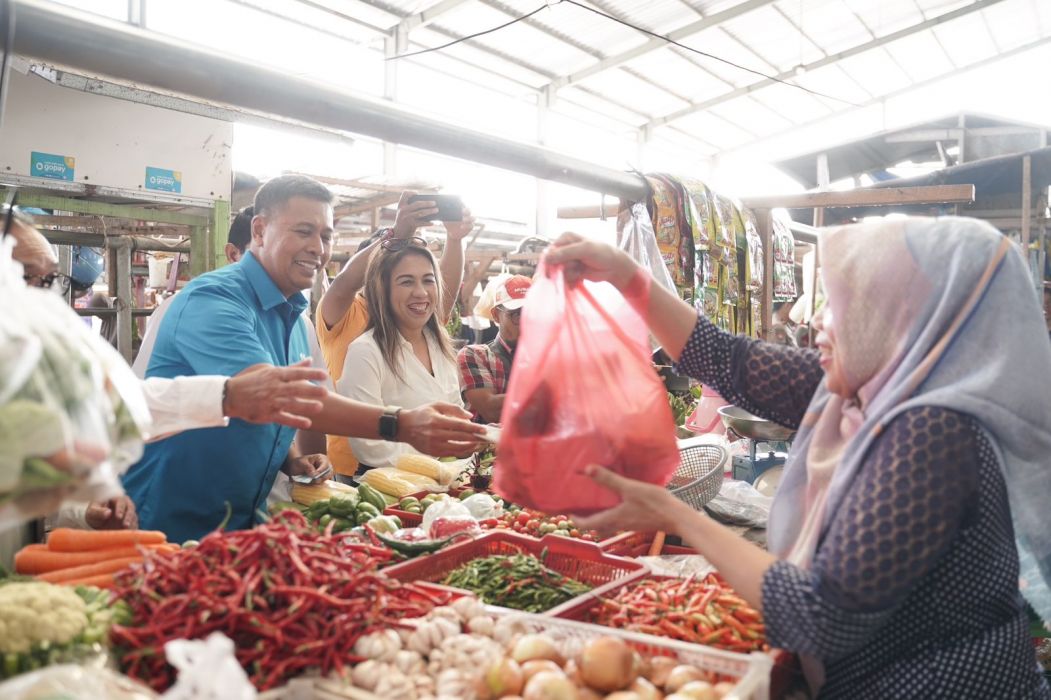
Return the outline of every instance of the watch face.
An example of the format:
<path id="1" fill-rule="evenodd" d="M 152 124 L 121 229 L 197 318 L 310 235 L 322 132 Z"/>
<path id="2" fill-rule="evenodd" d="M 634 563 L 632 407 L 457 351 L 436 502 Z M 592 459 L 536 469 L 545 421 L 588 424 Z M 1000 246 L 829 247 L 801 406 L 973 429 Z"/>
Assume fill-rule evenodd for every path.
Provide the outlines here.
<path id="1" fill-rule="evenodd" d="M 384 413 L 379 420 L 379 433 L 381 437 L 387 440 L 391 440 L 396 436 L 397 430 L 397 415 L 394 413 Z"/>

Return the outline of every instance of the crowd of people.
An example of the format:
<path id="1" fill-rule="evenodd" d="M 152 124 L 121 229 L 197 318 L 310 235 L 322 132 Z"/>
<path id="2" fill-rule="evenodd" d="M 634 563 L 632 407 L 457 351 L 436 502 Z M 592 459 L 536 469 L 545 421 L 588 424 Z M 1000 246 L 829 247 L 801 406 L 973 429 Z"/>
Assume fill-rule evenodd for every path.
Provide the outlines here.
<path id="1" fill-rule="evenodd" d="M 466 207 L 460 221 L 446 223 L 446 248 L 438 261 L 417 232 L 438 213 L 434 203 L 401 197 L 393 226 L 376 231 L 326 287 L 312 323 L 305 294 L 330 261 L 333 235 L 333 195 L 324 185 L 304 176 L 282 176 L 267 182 L 232 222 L 225 249 L 228 266 L 197 278 L 154 310 L 133 365 L 154 411 L 153 436 L 142 457 L 123 478 L 127 496 L 99 503 L 66 506 L 51 524 L 99 529 L 139 527 L 163 530 L 173 539 L 196 539 L 222 522 L 227 502 L 233 508 L 231 527 L 251 527 L 270 500 L 287 500 L 291 475 L 324 478 L 334 469 L 336 479 L 350 483 L 370 468 L 395 465 L 400 454 L 416 451 L 436 456 L 464 456 L 479 449 L 483 422 L 497 422 L 511 368 L 521 309 L 530 280 L 522 276 L 500 281 L 493 306 L 483 311 L 503 329 L 490 345 L 463 347 L 458 358 L 444 327 L 457 302 L 464 266 L 463 240 L 476 223 Z M 23 264 L 28 285 L 49 286 L 60 276 L 54 250 L 28 220 L 17 221 L 15 258 Z"/>
<path id="2" fill-rule="evenodd" d="M 777 343 L 730 335 L 658 284 L 624 252 L 568 233 L 552 245 L 546 261 L 564 270 L 570 285 L 582 279 L 612 283 L 643 312 L 653 334 L 680 369 L 751 413 L 798 430 L 770 516 L 767 551 L 752 544 L 661 488 L 595 467 L 592 478 L 622 498 L 615 508 L 577 520 L 582 528 L 671 532 L 706 557 L 746 601 L 762 611 L 770 644 L 799 653 L 811 687 L 822 697 L 1051 697 L 1036 666 L 1021 589 L 1044 620 L 1051 619 L 1051 535 L 1045 515 L 1051 492 L 1046 466 L 1050 448 L 1051 349 L 1025 261 L 1009 241 L 987 225 L 967 218 L 890 220 L 822 232 L 820 242 L 826 306 L 811 320 L 814 348 L 804 345 L 782 306 Z M 238 218 L 230 265 L 195 278 L 167 304 L 151 327 L 142 385 L 155 412 L 154 439 L 123 479 L 130 501 L 93 504 L 81 518 L 90 526 L 159 528 L 175 541 L 199 537 L 219 524 L 231 504 L 230 528 L 251 527 L 282 475 L 324 479 L 334 462 L 337 478 L 350 481 L 370 468 L 392 465 L 408 449 L 435 456 L 470 454 L 481 446 L 484 425 L 500 417 L 530 279 L 512 275 L 498 280 L 486 312 L 500 330 L 493 341 L 454 352 L 444 327 L 461 286 L 464 238 L 475 224 L 469 211 L 446 225 L 447 243 L 440 260 L 416 233 L 438 213 L 432 202 L 400 202 L 395 225 L 372 236 L 331 282 L 311 324 L 305 295 L 332 257 L 333 194 L 306 176 L 281 176 L 262 185 L 251 212 Z M 19 245 L 28 283 L 45 282 L 55 268 L 27 225 Z"/>

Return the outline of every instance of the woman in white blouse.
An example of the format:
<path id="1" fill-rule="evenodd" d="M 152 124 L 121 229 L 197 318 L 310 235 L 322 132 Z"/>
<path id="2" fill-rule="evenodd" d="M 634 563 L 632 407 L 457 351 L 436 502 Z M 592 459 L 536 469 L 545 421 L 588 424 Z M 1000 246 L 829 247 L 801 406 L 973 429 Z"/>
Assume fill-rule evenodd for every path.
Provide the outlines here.
<path id="1" fill-rule="evenodd" d="M 388 239 L 377 248 L 370 261 L 365 283 L 369 320 L 368 330 L 351 344 L 346 355 L 342 376 L 336 387 L 338 392 L 351 399 L 380 406 L 397 406 L 408 410 L 437 400 L 462 407 L 458 371 L 451 343 L 437 316 L 443 292 L 436 262 L 422 238 Z M 358 474 L 369 468 L 395 466 L 400 454 L 415 451 L 408 445 L 386 441 L 351 438 L 349 443 L 360 464 Z"/>

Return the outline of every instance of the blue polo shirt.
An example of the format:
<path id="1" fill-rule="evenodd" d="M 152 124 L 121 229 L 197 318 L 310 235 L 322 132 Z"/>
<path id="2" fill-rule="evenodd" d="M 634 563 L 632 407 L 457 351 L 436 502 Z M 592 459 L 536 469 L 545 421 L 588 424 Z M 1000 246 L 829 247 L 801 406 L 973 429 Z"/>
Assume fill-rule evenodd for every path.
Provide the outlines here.
<path id="1" fill-rule="evenodd" d="M 199 538 L 219 525 L 225 514 L 225 502 L 229 502 L 234 510 L 228 529 L 250 528 L 257 520 L 257 511 L 265 511 L 266 501 L 277 473 L 286 458 L 295 430 L 274 424 L 256 425 L 233 419 L 228 427 L 187 431 L 146 446 L 143 458 L 123 477 L 124 488 L 135 503 L 141 528 L 164 531 L 173 542 Z M 160 327 L 146 377 L 171 377 L 195 375 L 234 375 L 257 362 L 284 366 L 310 356 L 303 314 L 308 302 L 301 292 L 286 298 L 250 252 L 237 263 L 195 278 L 175 297 Z"/>

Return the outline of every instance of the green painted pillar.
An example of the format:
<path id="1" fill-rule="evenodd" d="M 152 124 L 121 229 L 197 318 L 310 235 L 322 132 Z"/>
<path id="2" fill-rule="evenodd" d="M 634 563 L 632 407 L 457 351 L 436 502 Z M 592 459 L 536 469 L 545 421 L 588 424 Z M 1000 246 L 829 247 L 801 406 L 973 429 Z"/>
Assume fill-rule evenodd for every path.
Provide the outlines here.
<path id="1" fill-rule="evenodd" d="M 211 223 L 212 237 L 214 248 L 214 264 L 212 269 L 217 269 L 227 264 L 225 253 L 225 246 L 228 241 L 228 236 L 231 220 L 230 214 L 231 210 L 230 202 L 225 200 L 215 200 Z"/>
<path id="2" fill-rule="evenodd" d="M 209 271 L 213 266 L 213 251 L 209 241 L 209 226 L 203 225 L 191 226 L 190 255 L 190 273 L 193 278 Z"/>

